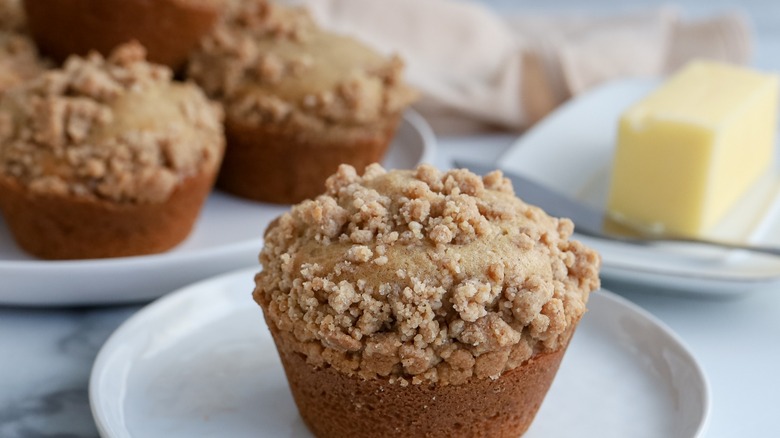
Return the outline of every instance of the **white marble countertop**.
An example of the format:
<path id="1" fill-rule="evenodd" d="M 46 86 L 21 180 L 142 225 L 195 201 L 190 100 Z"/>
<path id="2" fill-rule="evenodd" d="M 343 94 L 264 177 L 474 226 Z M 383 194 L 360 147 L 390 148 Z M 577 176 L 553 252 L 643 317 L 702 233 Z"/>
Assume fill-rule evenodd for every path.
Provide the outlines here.
<path id="1" fill-rule="evenodd" d="M 780 379 L 777 372 L 780 356 L 780 290 L 761 290 L 732 299 L 700 299 L 630 285 L 605 282 L 605 287 L 628 298 L 656 315 L 680 335 L 702 364 L 711 384 L 713 404 L 707 437 L 780 436 L 780 424 L 776 417 L 780 407 Z M 0 307 L 0 437 L 93 437 L 97 435 L 88 404 L 87 385 L 91 365 L 100 346 L 115 328 L 141 306 L 121 306 L 117 307 L 52 310 Z M 780 70 L 780 4 L 773 0 L 754 0 L 742 4 L 754 21 L 758 36 L 755 65 L 765 69 Z M 483 160 L 494 159 L 512 143 L 513 135 L 495 135 L 467 138 L 441 139 L 435 165 L 449 167 L 452 157 L 478 156 Z M 584 10 L 585 4 L 576 0 L 541 1 L 484 0 L 499 9 L 527 8 L 536 11 Z M 587 10 L 599 12 L 636 7 L 657 6 L 659 2 L 648 0 L 621 2 L 614 0 L 587 1 Z M 694 14 L 705 14 L 735 6 L 725 1 L 696 0 L 683 3 L 683 8 Z"/>

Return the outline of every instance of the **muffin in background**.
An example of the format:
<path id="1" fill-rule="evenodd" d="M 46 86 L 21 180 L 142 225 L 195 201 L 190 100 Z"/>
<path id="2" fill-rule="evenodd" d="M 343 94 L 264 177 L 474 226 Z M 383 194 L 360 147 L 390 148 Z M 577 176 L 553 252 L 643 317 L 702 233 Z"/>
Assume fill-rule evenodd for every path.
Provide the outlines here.
<path id="1" fill-rule="evenodd" d="M 415 170 L 387 172 L 378 165 L 370 165 L 360 177 L 351 166 L 342 166 L 327 182 L 327 193 L 294 206 L 267 228 L 260 258 L 263 270 L 256 277 L 255 301 L 261 306 L 283 364 L 294 399 L 306 424 L 317 437 L 471 437 L 520 436 L 530 425 L 556 373 L 564 352 L 586 308 L 589 293 L 599 288 L 599 255 L 570 238 L 574 228 L 570 220 L 553 218 L 515 197 L 510 182 L 497 171 L 481 178 L 463 169 L 443 173 L 423 164 Z"/>
<path id="2" fill-rule="evenodd" d="M 305 10 L 286 7 L 260 0 L 233 1 L 225 16 L 193 54 L 187 72 L 210 96 L 222 102 L 226 113 L 227 150 L 217 185 L 226 191 L 249 199 L 279 203 L 291 203 L 315 196 L 323 191 L 325 181 L 343 162 L 361 168 L 381 159 L 394 134 L 402 112 L 416 98 L 416 93 L 402 82 L 403 64 L 399 58 L 382 56 L 353 38 L 328 32 L 317 27 Z"/>
<path id="3" fill-rule="evenodd" d="M 118 45 L 134 40 L 138 41 L 147 49 L 149 61 L 169 66 L 175 70 L 181 67 L 202 36 L 209 32 L 217 20 L 225 0 L 24 0 L 24 6 L 32 35 L 43 53 L 62 63 L 70 55 L 85 55 L 94 50 L 106 56 Z"/>
<path id="4" fill-rule="evenodd" d="M 146 62 L 144 49 L 136 43 L 119 46 L 107 60 L 95 52 L 84 58 L 70 57 L 62 69 L 52 70 L 5 93 L 0 100 L 0 208 L 15 239 L 23 249 L 36 256 L 49 259 L 97 258 L 138 255 L 164 251 L 181 242 L 189 233 L 216 176 L 224 148 L 220 108 L 208 100 L 200 89 L 193 85 L 171 82 L 171 69 Z"/>
<path id="5" fill-rule="evenodd" d="M 0 93 L 40 74 L 48 67 L 48 63 L 39 56 L 37 48 L 27 33 L 25 17 L 19 0 L 0 0 Z"/>

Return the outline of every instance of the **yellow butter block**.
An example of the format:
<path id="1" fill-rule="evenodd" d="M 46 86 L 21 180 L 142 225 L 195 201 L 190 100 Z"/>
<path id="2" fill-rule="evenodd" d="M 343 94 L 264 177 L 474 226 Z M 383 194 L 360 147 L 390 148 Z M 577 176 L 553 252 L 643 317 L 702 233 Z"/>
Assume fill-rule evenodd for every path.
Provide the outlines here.
<path id="1" fill-rule="evenodd" d="M 623 113 L 619 123 L 617 148 L 614 159 L 608 209 L 613 217 L 622 221 L 660 232 L 689 235 L 698 235 L 709 231 L 772 164 L 778 101 L 778 81 L 776 76 L 714 62 L 697 61 L 687 65 L 658 89 Z"/>

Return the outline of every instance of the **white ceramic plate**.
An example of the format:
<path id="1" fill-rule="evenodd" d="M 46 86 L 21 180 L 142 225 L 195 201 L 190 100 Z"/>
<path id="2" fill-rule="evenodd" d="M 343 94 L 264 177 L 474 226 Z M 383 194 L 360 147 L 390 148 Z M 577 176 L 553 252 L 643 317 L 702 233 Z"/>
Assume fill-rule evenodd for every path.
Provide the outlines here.
<path id="1" fill-rule="evenodd" d="M 194 437 L 226 436 L 235 437 L 310 437 L 298 415 L 279 360 L 259 307 L 251 299 L 255 269 L 250 268 L 195 284 L 158 300 L 130 318 L 111 336 L 99 353 L 90 376 L 90 404 L 101 436 L 115 438 Z M 556 379 L 527 437 L 650 437 L 689 438 L 703 434 L 709 410 L 708 384 L 700 366 L 674 333 L 649 314 L 619 296 L 602 290 L 590 296 L 589 311 L 582 321 L 566 355 Z"/>
<path id="2" fill-rule="evenodd" d="M 623 110 L 653 90 L 660 82 L 652 79 L 634 79 L 609 83 L 569 102 L 557 110 L 519 139 L 498 161 L 502 168 L 517 172 L 602 210 L 606 204 L 618 119 Z M 650 246 L 639 246 L 583 236 L 577 238 L 599 250 L 603 259 L 602 276 L 628 282 L 635 282 L 704 294 L 741 293 L 772 284 L 780 284 L 780 258 L 737 251 L 727 251 L 693 246 L 689 244 L 662 244 Z M 757 243 L 780 245 L 780 180 L 777 167 L 750 191 L 712 232 L 710 237 Z"/>
<path id="3" fill-rule="evenodd" d="M 63 261 L 42 261 L 25 254 L 15 244 L 0 216 L 0 304 L 29 305 L 74 305 L 120 303 L 148 300 L 195 281 L 238 268 L 256 264 L 264 229 L 271 220 L 288 208 L 283 206 L 250 202 L 216 191 L 209 197 L 193 232 L 185 242 L 168 252 L 156 255 L 110 259 Z M 407 112 L 382 164 L 389 168 L 412 168 L 423 162 L 432 162 L 434 156 L 435 138 L 426 121 L 415 112 Z"/>

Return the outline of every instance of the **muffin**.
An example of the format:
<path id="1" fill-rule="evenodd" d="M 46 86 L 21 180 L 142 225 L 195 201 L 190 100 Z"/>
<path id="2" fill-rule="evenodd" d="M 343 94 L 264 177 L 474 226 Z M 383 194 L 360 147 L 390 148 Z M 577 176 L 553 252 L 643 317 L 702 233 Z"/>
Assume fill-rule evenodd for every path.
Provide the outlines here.
<path id="1" fill-rule="evenodd" d="M 148 60 L 176 69 L 182 66 L 191 50 L 195 47 L 202 36 L 209 32 L 219 16 L 220 6 L 225 0 L 23 0 L 32 34 L 43 52 L 60 62 L 72 54 L 85 55 L 94 49 L 106 56 L 118 45 L 135 39 L 148 49 Z"/>
<path id="2" fill-rule="evenodd" d="M 32 40 L 26 33 L 25 19 L 21 6 L 18 1 L 8 0 L 0 0 L 0 93 L 40 74 L 48 67 L 47 62 L 40 58 L 36 47 Z"/>
<path id="3" fill-rule="evenodd" d="M 144 49 L 136 43 L 120 46 L 107 60 L 95 52 L 84 58 L 70 57 L 62 69 L 49 71 L 5 93 L 0 100 L 0 208 L 15 239 L 22 248 L 36 256 L 49 259 L 100 258 L 157 253 L 173 247 L 188 235 L 216 176 L 224 148 L 220 109 L 194 85 L 172 82 L 169 68 L 148 63 L 144 59 Z"/>
<path id="4" fill-rule="evenodd" d="M 570 238 L 574 227 L 569 219 L 556 219 L 516 198 L 509 181 L 496 171 L 481 178 L 463 169 L 441 173 L 426 164 L 414 170 L 387 172 L 378 165 L 370 165 L 361 178 L 352 167 L 342 166 L 327 182 L 327 193 L 296 205 L 268 227 L 260 259 L 263 269 L 256 277 L 255 301 L 261 306 L 283 364 L 294 399 L 307 426 L 319 437 L 382 437 L 519 436 L 529 427 L 556 373 L 565 350 L 585 309 L 589 293 L 599 288 L 599 255 Z"/>
<path id="5" fill-rule="evenodd" d="M 202 86 L 211 97 L 221 101 L 225 107 L 227 147 L 224 163 L 216 185 L 228 192 L 249 199 L 278 203 L 291 203 L 315 196 L 324 190 L 324 182 L 343 162 L 361 168 L 381 159 L 394 135 L 402 111 L 415 97 L 415 92 L 404 84 L 401 78 L 403 65 L 399 58 L 382 56 L 352 38 L 327 32 L 317 27 L 304 10 L 284 7 L 259 0 L 232 2 L 225 17 L 194 53 L 188 68 L 188 76 Z"/>

